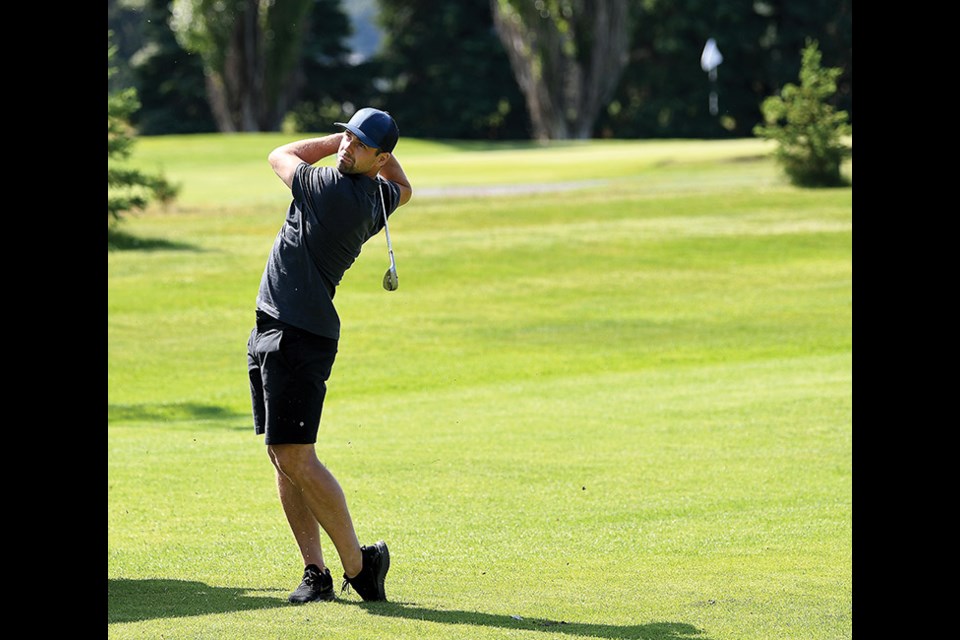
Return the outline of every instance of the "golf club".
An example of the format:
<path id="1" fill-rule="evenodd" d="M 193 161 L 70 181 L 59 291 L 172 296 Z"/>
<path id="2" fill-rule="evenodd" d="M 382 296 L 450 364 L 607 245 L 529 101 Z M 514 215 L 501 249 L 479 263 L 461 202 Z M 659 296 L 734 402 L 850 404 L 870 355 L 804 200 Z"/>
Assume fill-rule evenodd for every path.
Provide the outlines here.
<path id="1" fill-rule="evenodd" d="M 390 265 L 383 278 L 383 288 L 388 291 L 395 291 L 398 287 L 398 277 L 396 268 L 396 264 L 392 247 L 387 220 L 387 212 L 382 190 L 382 183 L 379 183 L 379 190 L 383 209 L 384 223 L 384 228 L 390 259 Z"/>

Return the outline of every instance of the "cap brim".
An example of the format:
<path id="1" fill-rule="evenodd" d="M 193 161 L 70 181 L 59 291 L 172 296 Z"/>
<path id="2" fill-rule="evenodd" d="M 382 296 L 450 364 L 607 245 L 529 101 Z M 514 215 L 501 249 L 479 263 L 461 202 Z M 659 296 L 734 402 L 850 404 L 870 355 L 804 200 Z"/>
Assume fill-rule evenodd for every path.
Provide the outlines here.
<path id="1" fill-rule="evenodd" d="M 348 123 L 335 122 L 334 125 L 341 127 L 348 130 L 366 145 L 373 148 L 379 148 L 379 145 L 357 128 L 348 124 Z"/>

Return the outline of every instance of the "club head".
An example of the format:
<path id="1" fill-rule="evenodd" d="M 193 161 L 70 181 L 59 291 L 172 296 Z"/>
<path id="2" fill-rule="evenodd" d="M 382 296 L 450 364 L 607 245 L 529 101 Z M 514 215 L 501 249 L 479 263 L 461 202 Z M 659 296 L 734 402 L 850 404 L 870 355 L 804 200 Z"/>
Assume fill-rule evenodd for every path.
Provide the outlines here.
<path id="1" fill-rule="evenodd" d="M 384 273 L 383 284 L 383 288 L 388 291 L 395 291 L 398 287 L 398 276 L 395 268 L 391 267 Z"/>

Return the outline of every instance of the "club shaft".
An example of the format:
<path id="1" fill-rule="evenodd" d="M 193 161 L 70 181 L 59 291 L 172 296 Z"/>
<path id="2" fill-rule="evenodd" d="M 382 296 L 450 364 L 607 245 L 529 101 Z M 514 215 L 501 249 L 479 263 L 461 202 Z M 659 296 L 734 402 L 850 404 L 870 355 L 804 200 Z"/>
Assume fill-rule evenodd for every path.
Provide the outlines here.
<path id="1" fill-rule="evenodd" d="M 391 268 L 396 269 L 396 265 L 388 225 L 388 218 L 382 188 L 382 184 L 378 184 L 381 200 L 384 222 L 384 229 L 390 260 Z"/>

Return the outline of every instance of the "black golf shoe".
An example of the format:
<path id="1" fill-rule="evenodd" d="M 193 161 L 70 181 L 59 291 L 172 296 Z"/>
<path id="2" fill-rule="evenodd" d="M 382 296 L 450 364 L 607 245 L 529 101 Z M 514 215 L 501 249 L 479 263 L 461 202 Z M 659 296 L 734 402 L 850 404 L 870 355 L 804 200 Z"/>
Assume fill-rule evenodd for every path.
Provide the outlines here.
<path id="1" fill-rule="evenodd" d="M 305 568 L 302 581 L 298 588 L 288 596 L 288 601 L 297 604 L 318 601 L 331 601 L 335 599 L 332 576 L 327 568 L 322 573 L 316 565 L 310 564 Z"/>
<path id="2" fill-rule="evenodd" d="M 351 586 L 364 601 L 386 601 L 384 581 L 390 566 L 390 557 L 386 542 L 380 541 L 374 545 L 361 547 L 363 562 L 361 571 L 351 579 L 344 574 L 343 592 Z"/>

